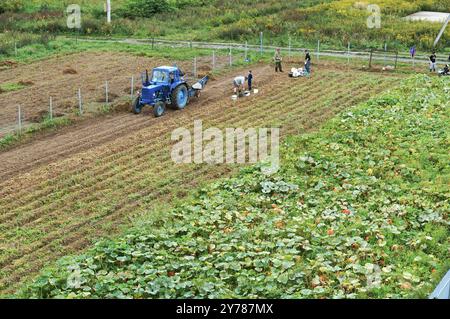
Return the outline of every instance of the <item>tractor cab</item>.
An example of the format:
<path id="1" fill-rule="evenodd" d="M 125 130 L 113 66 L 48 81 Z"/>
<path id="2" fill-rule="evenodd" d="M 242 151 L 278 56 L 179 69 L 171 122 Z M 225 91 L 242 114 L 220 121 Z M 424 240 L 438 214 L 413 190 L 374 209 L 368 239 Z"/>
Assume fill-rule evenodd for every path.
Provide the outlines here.
<path id="1" fill-rule="evenodd" d="M 171 86 L 174 84 L 184 81 L 182 72 L 176 67 L 163 66 L 153 69 L 151 76 L 149 76 L 148 72 L 142 74 L 142 79 L 144 87 L 152 85 L 167 85 Z"/>

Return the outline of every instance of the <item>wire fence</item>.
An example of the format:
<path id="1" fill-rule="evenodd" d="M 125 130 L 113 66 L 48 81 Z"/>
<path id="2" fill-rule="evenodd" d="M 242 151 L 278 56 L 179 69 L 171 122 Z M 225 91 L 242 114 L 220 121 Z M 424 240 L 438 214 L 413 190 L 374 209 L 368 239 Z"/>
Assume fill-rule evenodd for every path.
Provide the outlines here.
<path id="1" fill-rule="evenodd" d="M 10 134 L 21 134 L 31 127 L 50 121 L 69 116 L 82 117 L 110 110 L 112 106 L 120 106 L 131 107 L 131 103 L 142 84 L 143 73 L 124 75 L 116 75 L 112 78 L 101 81 L 95 85 L 89 84 L 73 86 L 70 91 L 58 89 L 58 83 L 50 88 L 46 87 L 39 91 L 39 96 L 33 96 L 25 89 L 18 91 L 5 92 L 0 95 L 3 101 L 11 100 L 20 101 L 19 103 L 9 103 L 0 106 L 0 138 Z M 189 61 L 173 61 L 169 64 L 179 66 L 185 74 L 185 80 L 193 84 L 200 78 L 211 72 L 234 66 L 236 61 L 244 58 L 242 54 L 231 52 L 225 55 L 212 50 L 210 56 L 203 56 L 195 57 Z"/>
<path id="2" fill-rule="evenodd" d="M 429 57 L 424 54 L 420 54 L 413 57 L 407 52 L 392 51 L 385 46 L 385 50 L 353 50 L 349 42 L 347 50 L 336 50 L 322 49 L 322 44 L 318 41 L 316 48 L 301 48 L 292 46 L 290 41 L 288 47 L 265 45 L 262 40 L 259 45 L 244 43 L 201 42 L 196 41 L 156 39 L 157 38 L 147 39 L 103 40 L 84 39 L 79 41 L 110 42 L 122 42 L 130 44 L 168 47 L 174 48 L 185 47 L 196 49 L 208 50 L 212 53 L 207 58 L 203 55 L 194 58 L 189 62 L 184 61 L 179 65 L 183 65 L 187 80 L 193 82 L 204 73 L 252 61 L 251 56 L 272 54 L 276 49 L 280 49 L 283 55 L 294 60 L 302 60 L 305 50 L 309 50 L 316 64 L 325 59 L 335 58 L 360 67 L 392 69 L 397 68 L 398 64 L 409 65 L 414 68 L 418 66 L 425 68 L 429 61 Z M 8 134 L 21 133 L 34 124 L 70 115 L 83 116 L 107 109 L 112 105 L 119 102 L 131 105 L 132 100 L 141 84 L 141 74 L 130 74 L 128 75 L 118 75 L 111 79 L 106 79 L 94 88 L 85 86 L 73 87 L 71 94 L 61 95 L 57 87 L 46 91 L 39 96 L 27 96 L 26 92 L 11 92 L 2 94 L 14 94 L 24 95 L 20 103 L 0 106 L 0 138 Z M 437 63 L 448 63 L 448 56 L 441 54 L 437 56 Z M 223 52 L 227 52 L 224 56 Z"/>
<path id="3" fill-rule="evenodd" d="M 96 87 L 80 85 L 72 88 L 71 92 L 64 90 L 59 91 L 51 90 L 43 93 L 38 97 L 35 96 L 27 98 L 27 89 L 6 93 L 2 93 L 11 96 L 23 96 L 24 97 L 19 104 L 2 105 L 0 112 L 0 137 L 13 133 L 22 133 L 31 126 L 42 122 L 46 120 L 52 120 L 66 116 L 80 116 L 101 111 L 109 106 L 118 100 L 124 100 L 127 95 L 130 101 L 134 90 L 135 84 L 140 75 L 134 74 L 127 76 L 118 76 L 112 79 L 105 80 Z"/>
<path id="4" fill-rule="evenodd" d="M 277 46 L 264 44 L 262 36 L 260 44 L 257 45 L 246 42 L 242 43 L 232 42 L 207 42 L 183 40 L 171 40 L 155 38 L 147 39 L 106 40 L 101 40 L 107 42 L 122 42 L 130 44 L 151 44 L 152 47 L 161 46 L 169 46 L 173 48 L 181 47 L 190 48 L 213 49 L 231 49 L 235 51 L 256 52 L 263 54 L 279 49 L 286 55 L 293 56 L 300 54 L 304 54 L 305 50 L 308 50 L 318 59 L 325 56 L 332 57 L 356 59 L 369 61 L 371 53 L 377 53 L 377 56 L 373 56 L 374 61 L 399 62 L 413 64 L 423 62 L 428 63 L 430 54 L 422 52 L 416 52 L 413 58 L 409 51 L 397 50 L 394 48 L 389 48 L 387 44 L 383 44 L 383 49 L 370 48 L 363 50 L 353 48 L 349 41 L 346 50 L 330 49 L 324 49 L 324 43 L 318 40 L 316 46 L 304 47 L 297 47 L 293 45 L 290 38 L 288 46 Z M 449 53 L 437 53 L 437 63 L 449 63 Z M 97 42 L 100 40 L 91 40 L 85 39 L 81 41 L 92 41 Z"/>

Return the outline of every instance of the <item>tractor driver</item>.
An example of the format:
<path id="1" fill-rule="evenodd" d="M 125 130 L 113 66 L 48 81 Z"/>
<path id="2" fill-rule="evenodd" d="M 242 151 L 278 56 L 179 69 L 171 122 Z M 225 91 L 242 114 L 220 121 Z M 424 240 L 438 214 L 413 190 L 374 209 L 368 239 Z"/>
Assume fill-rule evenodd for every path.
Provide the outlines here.
<path id="1" fill-rule="evenodd" d="M 247 79 L 247 77 L 243 76 L 239 76 L 235 78 L 233 82 L 234 89 L 234 93 L 237 94 L 241 94 L 242 91 L 244 87 L 245 82 Z"/>
<path id="2" fill-rule="evenodd" d="M 170 72 L 169 74 L 170 84 L 173 84 L 175 80 L 175 76 L 174 72 Z"/>

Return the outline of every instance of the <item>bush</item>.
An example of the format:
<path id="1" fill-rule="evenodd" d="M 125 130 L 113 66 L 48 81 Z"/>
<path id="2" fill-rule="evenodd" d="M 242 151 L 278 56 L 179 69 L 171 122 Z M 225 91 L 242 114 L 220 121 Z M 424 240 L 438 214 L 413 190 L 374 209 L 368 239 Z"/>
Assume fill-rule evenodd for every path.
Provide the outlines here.
<path id="1" fill-rule="evenodd" d="M 145 17 L 150 17 L 158 13 L 162 13 L 164 12 L 171 11 L 172 7 L 167 0 L 130 0 L 123 10 L 122 8 L 121 15 L 128 18 Z"/>
<path id="2" fill-rule="evenodd" d="M 16 12 L 21 11 L 24 7 L 22 1 L 18 0 L 2 0 L 2 3 L 0 3 L 0 14 L 6 12 Z"/>
<path id="3" fill-rule="evenodd" d="M 97 34 L 101 33 L 102 27 L 104 23 L 101 21 L 97 19 L 89 18 L 84 18 L 82 21 L 82 28 L 81 30 L 82 34 L 88 35 L 93 34 Z"/>
<path id="4" fill-rule="evenodd" d="M 38 35 L 30 33 L 19 33 L 7 33 L 3 34 L 0 38 L 0 55 L 13 55 L 15 52 L 15 45 L 19 49 L 25 47 L 36 44 L 40 44 L 48 47 L 50 41 L 54 40 L 54 36 L 46 32 L 42 33 Z"/>

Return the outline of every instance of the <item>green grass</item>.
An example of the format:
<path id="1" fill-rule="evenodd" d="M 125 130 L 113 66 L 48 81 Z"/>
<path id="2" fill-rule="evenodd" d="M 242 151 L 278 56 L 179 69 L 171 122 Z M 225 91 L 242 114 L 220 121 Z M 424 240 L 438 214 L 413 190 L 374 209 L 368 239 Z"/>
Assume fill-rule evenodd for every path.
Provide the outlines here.
<path id="1" fill-rule="evenodd" d="M 134 55 L 145 56 L 157 58 L 165 58 L 173 60 L 183 61 L 191 59 L 195 57 L 211 56 L 213 50 L 207 49 L 191 48 L 187 47 L 179 48 L 173 48 L 165 46 L 161 46 L 155 45 L 153 48 L 151 44 L 135 44 L 117 43 L 97 41 L 93 42 L 85 41 L 79 41 L 75 38 L 68 38 L 63 37 L 49 41 L 47 45 L 37 44 L 31 44 L 17 50 L 17 56 L 0 55 L 0 62 L 5 61 L 13 61 L 21 63 L 29 63 L 55 56 L 89 51 L 100 52 L 117 52 L 128 53 Z M 259 54 L 251 52 L 248 56 L 255 61 L 259 57 Z M 216 50 L 217 55 L 224 55 L 228 54 L 228 50 Z M 236 60 L 234 64 L 243 64 L 244 61 Z M 267 59 L 269 55 L 264 56 Z"/>
<path id="2" fill-rule="evenodd" d="M 160 218 L 140 221 L 133 230 L 118 238 L 101 242 L 83 255 L 63 258 L 55 267 L 44 269 L 40 277 L 19 293 L 19 297 L 108 298 L 323 298 L 397 298 L 426 297 L 449 268 L 449 207 L 447 187 L 450 181 L 450 173 L 448 165 L 449 79 L 419 75 L 404 81 L 401 87 L 344 112 L 315 133 L 289 137 L 282 147 L 282 165 L 280 171 L 270 176 L 264 175 L 259 165 L 245 169 L 235 178 L 219 181 L 201 188 L 191 197 L 178 203 L 171 210 L 157 209 Z"/>
<path id="3" fill-rule="evenodd" d="M 47 117 L 40 123 L 33 124 L 25 129 L 21 132 L 17 132 L 8 134 L 0 138 L 0 151 L 6 150 L 20 143 L 22 143 L 31 139 L 38 133 L 46 132 L 70 125 L 73 123 L 73 120 L 67 117 L 55 118 L 51 119 Z"/>
<path id="4" fill-rule="evenodd" d="M 10 92 L 20 90 L 26 87 L 26 85 L 21 83 L 13 83 L 9 82 L 11 83 L 1 83 L 0 86 L 0 93 Z"/>

